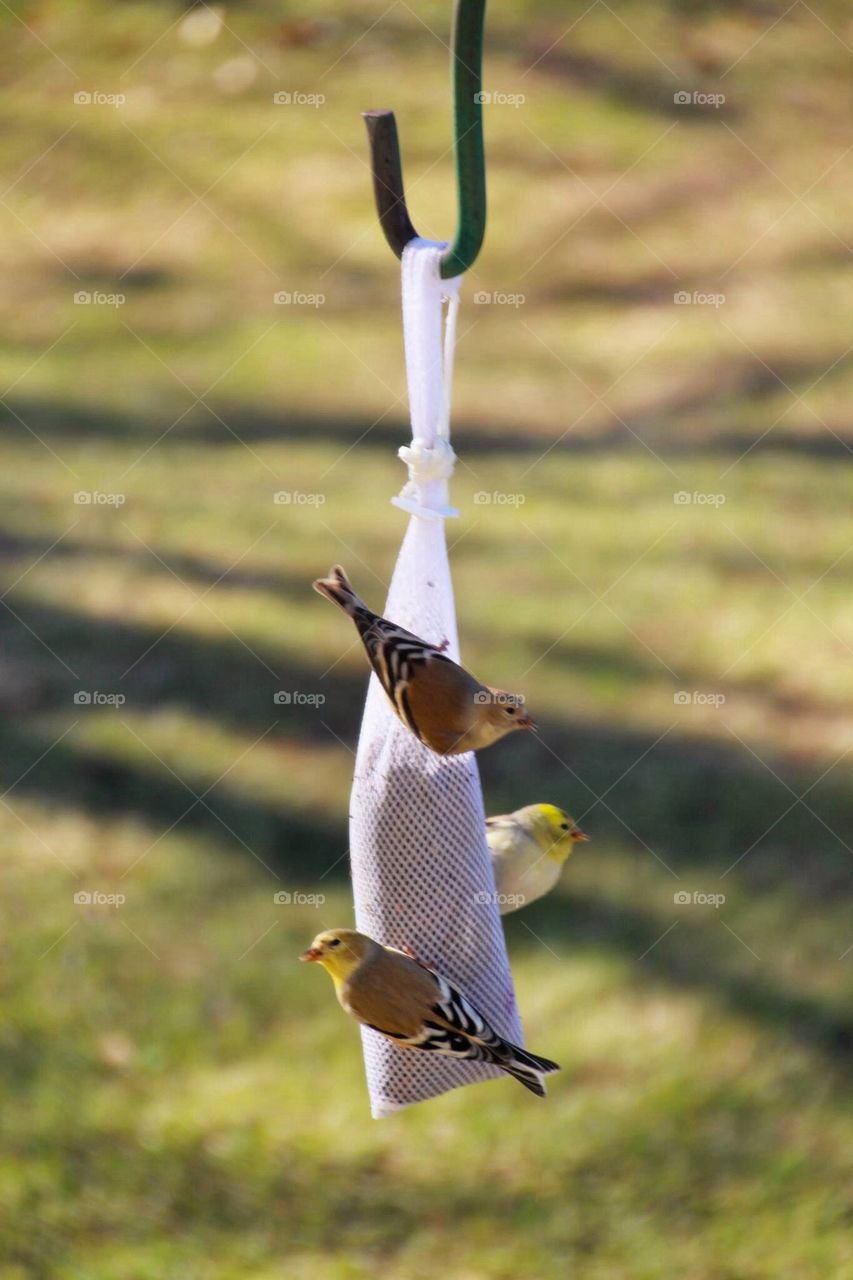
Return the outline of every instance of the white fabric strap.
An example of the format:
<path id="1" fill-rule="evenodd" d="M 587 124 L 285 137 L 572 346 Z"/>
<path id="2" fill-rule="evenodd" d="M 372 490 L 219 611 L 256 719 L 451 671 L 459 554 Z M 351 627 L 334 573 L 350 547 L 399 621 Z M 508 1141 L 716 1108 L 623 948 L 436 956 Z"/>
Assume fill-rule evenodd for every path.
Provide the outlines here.
<path id="1" fill-rule="evenodd" d="M 391 499 L 393 505 L 422 518 L 435 520 L 458 515 L 458 511 L 448 505 L 448 481 L 453 471 L 456 458 L 449 439 L 451 389 L 461 276 L 446 281 L 440 278 L 440 259 L 447 245 L 416 238 L 404 248 L 402 263 L 402 308 L 412 434 L 412 444 L 399 448 L 399 456 L 408 467 L 409 477 L 399 496 Z M 442 301 L 448 300 L 447 320 L 442 351 Z"/>

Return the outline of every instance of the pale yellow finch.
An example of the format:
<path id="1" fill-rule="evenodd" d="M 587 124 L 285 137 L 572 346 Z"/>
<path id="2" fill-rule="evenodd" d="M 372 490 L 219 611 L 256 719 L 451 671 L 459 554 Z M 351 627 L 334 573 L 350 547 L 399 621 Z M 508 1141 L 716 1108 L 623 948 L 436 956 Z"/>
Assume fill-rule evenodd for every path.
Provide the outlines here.
<path id="1" fill-rule="evenodd" d="M 553 888 L 559 879 L 563 865 L 576 843 L 589 838 L 565 811 L 551 804 L 532 804 L 505 815 L 486 818 L 486 835 L 491 855 L 500 914 L 507 914 L 543 896 Z"/>
<path id="2" fill-rule="evenodd" d="M 403 951 L 384 946 L 365 935 L 351 929 L 337 929 L 320 932 L 300 959 L 322 963 L 332 978 L 340 1005 L 359 1022 L 376 1030 L 404 1048 L 434 1052 L 463 1060 L 473 1060 L 491 1064 L 505 1071 L 538 1096 L 546 1096 L 542 1076 L 559 1069 L 558 1064 L 532 1054 L 500 1037 L 476 1008 L 445 979 Z"/>
<path id="3" fill-rule="evenodd" d="M 354 620 L 371 665 L 399 718 L 422 742 L 440 755 L 450 755 L 484 748 L 516 729 L 535 729 L 535 723 L 524 710 L 522 697 L 484 686 L 443 652 L 444 646 L 434 646 L 371 611 L 354 592 L 341 566 L 334 566 L 327 578 L 314 581 L 313 588 L 336 604 Z"/>

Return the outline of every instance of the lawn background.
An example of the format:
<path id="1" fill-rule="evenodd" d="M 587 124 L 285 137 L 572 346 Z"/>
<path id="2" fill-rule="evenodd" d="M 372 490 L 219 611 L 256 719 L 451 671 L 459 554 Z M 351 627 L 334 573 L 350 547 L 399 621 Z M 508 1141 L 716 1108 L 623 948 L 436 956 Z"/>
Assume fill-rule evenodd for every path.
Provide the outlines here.
<path id="1" fill-rule="evenodd" d="M 396 267 L 373 214 L 361 109 L 396 108 L 412 215 L 424 234 L 449 234 L 454 215 L 444 0 L 198 5 L 41 1 L 1 7 L 2 218 L 0 741 L 4 1138 L 0 1152 L 0 1245 L 3 1280 L 333 1280 L 536 1279 L 835 1280 L 853 1276 L 850 1062 L 853 1049 L 851 539 L 851 16 L 842 1 L 494 3 L 488 16 L 486 70 L 490 218 L 486 246 L 464 286 L 454 412 L 459 520 L 448 525 L 465 659 L 497 684 L 524 689 L 542 734 L 501 744 L 480 757 L 488 811 L 543 799 L 567 806 L 594 838 L 570 862 L 559 891 L 506 923 L 528 1043 L 564 1064 L 543 1105 L 508 1080 L 458 1092 L 379 1124 L 369 1119 L 357 1033 L 336 1007 L 324 978 L 295 959 L 319 926 L 351 922 L 346 866 L 348 790 L 366 675 L 346 627 L 308 583 L 341 559 L 371 603 L 381 603 L 405 522 L 388 501 L 404 480 L 395 449 L 408 439 Z M 78 892 L 124 895 L 120 907 L 75 904 Z M 274 893 L 325 895 L 323 906 L 275 904 Z M 74 700 L 81 691 L 123 696 L 123 705 Z"/>

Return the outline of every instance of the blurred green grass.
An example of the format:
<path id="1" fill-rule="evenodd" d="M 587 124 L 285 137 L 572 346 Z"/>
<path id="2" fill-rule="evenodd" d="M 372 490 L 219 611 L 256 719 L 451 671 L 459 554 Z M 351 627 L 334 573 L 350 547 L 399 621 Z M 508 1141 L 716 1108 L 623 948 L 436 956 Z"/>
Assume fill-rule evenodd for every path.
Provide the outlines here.
<path id="1" fill-rule="evenodd" d="M 5 298 L 0 302 L 2 626 L 0 657 L 4 992 L 0 1058 L 7 1102 L 0 1170 L 3 1278 L 240 1280 L 431 1276 L 438 1265 L 462 1280 L 583 1274 L 585 1280 L 815 1280 L 853 1274 L 851 1175 L 850 672 L 850 298 L 849 69 L 853 27 L 842 3 L 497 4 L 489 15 L 486 87 L 525 101 L 486 110 L 491 217 L 485 251 L 465 283 L 455 400 L 457 521 L 449 528 L 465 658 L 497 683 L 523 688 L 542 725 L 540 740 L 501 744 L 480 759 L 489 810 L 543 798 L 568 805 L 595 837 L 571 863 L 559 893 L 506 923 L 529 1043 L 565 1064 L 541 1108 L 509 1082 L 461 1091 L 379 1125 L 368 1120 L 357 1033 L 296 956 L 319 925 L 348 922 L 346 802 L 366 673 L 341 621 L 307 589 L 312 576 L 340 558 L 371 602 L 381 602 L 403 526 L 387 499 L 403 482 L 395 448 L 407 438 L 397 272 L 373 216 L 360 109 L 397 108 L 413 217 L 429 235 L 453 223 L 445 53 L 447 4 L 248 4 L 225 8 L 52 2 L 2 9 Z M 321 909 L 274 904 L 279 889 L 325 894 Z M 680 90 L 726 93 L 722 109 L 673 103 Z M 76 905 L 78 890 L 124 894 L 119 908 Z M 675 904 L 675 892 L 725 893 L 723 907 Z M 273 105 L 281 90 L 325 96 L 321 107 Z M 123 694 L 122 706 L 74 703 L 78 690 Z M 74 105 L 76 92 L 125 95 L 124 105 Z M 275 293 L 323 294 L 322 306 L 275 305 Z M 675 304 L 676 292 L 726 295 L 721 306 Z M 275 703 L 280 690 L 324 695 L 323 705 Z M 76 292 L 124 295 L 122 306 L 74 303 Z M 478 292 L 524 295 L 520 306 L 475 304 Z M 91 491 L 122 495 L 122 505 L 74 502 Z M 679 492 L 721 496 L 715 505 L 673 501 Z"/>

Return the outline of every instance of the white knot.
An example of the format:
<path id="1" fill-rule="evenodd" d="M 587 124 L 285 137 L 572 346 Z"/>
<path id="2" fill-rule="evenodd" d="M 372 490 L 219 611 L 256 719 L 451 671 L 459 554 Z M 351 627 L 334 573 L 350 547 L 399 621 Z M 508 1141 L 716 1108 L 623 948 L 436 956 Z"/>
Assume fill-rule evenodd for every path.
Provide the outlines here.
<path id="1" fill-rule="evenodd" d="M 456 460 L 456 455 L 448 440 L 437 436 L 434 443 L 430 446 L 419 440 L 414 440 L 410 446 L 401 446 L 398 451 L 398 455 L 408 467 L 411 482 L 424 483 L 434 480 L 448 480 L 453 472 Z"/>
<path id="2" fill-rule="evenodd" d="M 413 440 L 409 446 L 401 446 L 397 454 L 409 469 L 409 479 L 398 497 L 391 500 L 394 505 L 411 513 L 433 519 L 459 515 L 455 509 L 443 504 L 424 506 L 419 499 L 425 488 L 434 483 L 448 481 L 453 472 L 456 460 L 455 453 L 446 437 L 437 436 L 431 446 L 420 440 Z"/>

